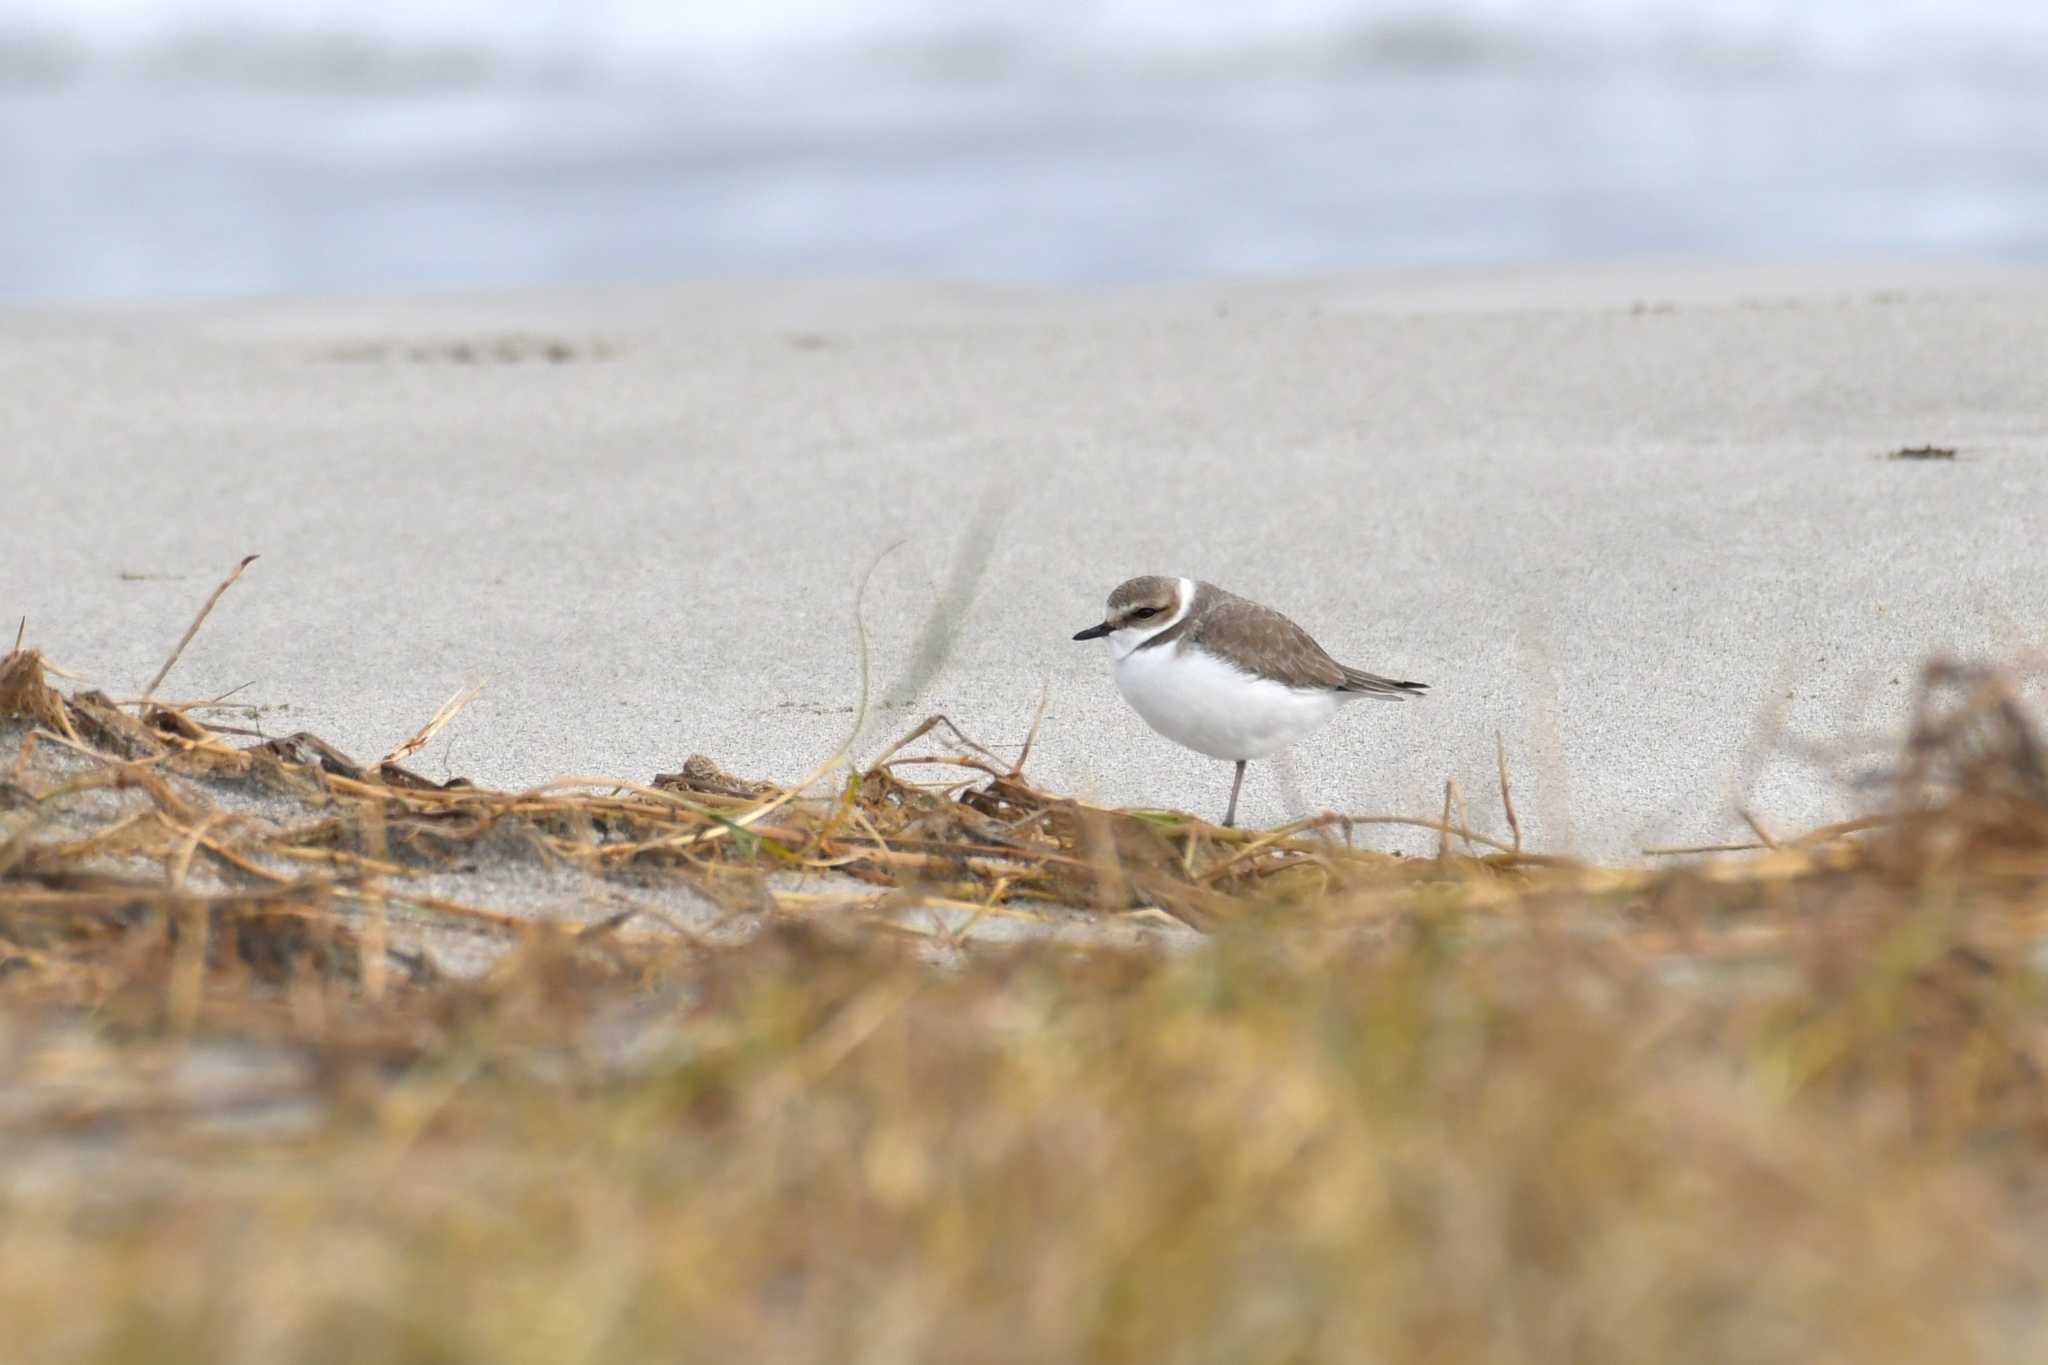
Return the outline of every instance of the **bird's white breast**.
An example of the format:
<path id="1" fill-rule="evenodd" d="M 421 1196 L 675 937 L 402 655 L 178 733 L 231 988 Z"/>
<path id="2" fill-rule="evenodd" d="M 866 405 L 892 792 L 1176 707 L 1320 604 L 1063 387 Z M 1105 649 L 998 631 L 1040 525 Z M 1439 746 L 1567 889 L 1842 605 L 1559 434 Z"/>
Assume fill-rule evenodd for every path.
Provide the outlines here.
<path id="1" fill-rule="evenodd" d="M 1326 723 L 1342 705 L 1345 694 L 1324 690 L 1301 690 L 1251 674 L 1206 651 L 1176 643 L 1155 648 L 1135 649 L 1115 660 L 1115 680 L 1123 697 L 1155 731 L 1185 746 L 1215 758 L 1231 760 L 1259 759 L 1296 741 Z"/>

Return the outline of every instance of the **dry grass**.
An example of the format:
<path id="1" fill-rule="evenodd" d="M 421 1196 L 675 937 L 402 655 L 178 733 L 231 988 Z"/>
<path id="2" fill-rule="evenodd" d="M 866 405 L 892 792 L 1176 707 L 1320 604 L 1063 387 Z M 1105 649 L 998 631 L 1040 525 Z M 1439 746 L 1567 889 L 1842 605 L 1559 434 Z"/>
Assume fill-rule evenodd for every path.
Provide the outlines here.
<path id="1" fill-rule="evenodd" d="M 1122 1360 L 1741 1361 L 2037 1359 L 2044 1346 L 2036 1207 L 2048 1128 L 2038 944 L 2048 888 L 2048 782 L 2037 735 L 1999 674 L 1934 665 L 1886 808 L 1802 838 L 1760 833 L 1754 856 L 1623 869 L 1585 867 L 1483 838 L 1447 798 L 1440 857 L 1402 860 L 1349 847 L 1342 818 L 1279 831 L 1227 831 L 1176 813 L 1099 810 L 1045 793 L 936 717 L 867 769 L 815 793 L 744 782 L 702 760 L 646 785 L 582 780 L 528 793 L 433 783 L 391 763 L 361 766 L 309 735 L 244 745 L 185 706 L 56 693 L 32 650 L 0 662 L 0 719 L 20 743 L 0 789 L 0 1305 L 11 1361 Z M 416 890 L 425 873 L 518 855 L 607 884 L 677 885 L 726 909 L 721 933 L 694 933 L 641 913 L 549 926 Z M 1180 920 L 1209 936 L 1189 953 L 1046 941 L 930 961 L 934 944 L 891 912 L 914 902 L 987 917 Z M 500 937 L 510 950 L 483 976 L 448 975 L 403 930 L 440 919 Z"/>

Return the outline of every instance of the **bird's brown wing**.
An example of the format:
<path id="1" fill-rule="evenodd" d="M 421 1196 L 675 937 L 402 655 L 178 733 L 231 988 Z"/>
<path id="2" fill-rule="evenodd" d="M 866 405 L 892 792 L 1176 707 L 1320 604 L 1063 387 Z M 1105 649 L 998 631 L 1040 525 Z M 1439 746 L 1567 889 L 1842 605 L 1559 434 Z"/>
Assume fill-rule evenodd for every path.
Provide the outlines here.
<path id="1" fill-rule="evenodd" d="M 1215 596 L 1206 601 L 1198 597 L 1200 625 L 1191 625 L 1185 638 L 1214 652 L 1240 660 L 1257 659 L 1258 663 L 1244 663 L 1248 670 L 1299 689 L 1325 689 L 1396 701 L 1426 691 L 1427 684 L 1390 678 L 1338 664 L 1305 630 L 1284 615 L 1203 583 L 1200 591 Z"/>
<path id="2" fill-rule="evenodd" d="M 1296 688 L 1337 690 L 1347 686 L 1346 671 L 1321 648 L 1307 632 L 1286 617 L 1243 599 L 1226 595 L 1209 607 L 1186 638 L 1192 643 L 1237 660 L 1258 660 L 1240 664 L 1255 673 Z"/>

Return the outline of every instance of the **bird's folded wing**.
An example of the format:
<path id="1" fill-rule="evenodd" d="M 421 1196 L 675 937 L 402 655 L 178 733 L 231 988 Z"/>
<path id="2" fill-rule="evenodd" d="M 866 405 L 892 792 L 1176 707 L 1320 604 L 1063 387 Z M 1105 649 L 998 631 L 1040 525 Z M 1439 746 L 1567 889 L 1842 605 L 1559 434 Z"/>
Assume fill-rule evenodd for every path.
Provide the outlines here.
<path id="1" fill-rule="evenodd" d="M 1284 616 L 1241 598 L 1217 602 L 1201 615 L 1199 625 L 1188 635 L 1189 642 L 1230 658 L 1250 672 L 1296 688 L 1335 690 L 1347 687 L 1346 672 L 1303 629 Z"/>

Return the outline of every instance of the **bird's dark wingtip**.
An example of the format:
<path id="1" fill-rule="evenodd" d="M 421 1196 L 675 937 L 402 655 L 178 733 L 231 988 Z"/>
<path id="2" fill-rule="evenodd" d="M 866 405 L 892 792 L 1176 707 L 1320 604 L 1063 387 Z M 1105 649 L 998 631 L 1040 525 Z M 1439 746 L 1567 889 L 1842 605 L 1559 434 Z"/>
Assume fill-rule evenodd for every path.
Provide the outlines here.
<path id="1" fill-rule="evenodd" d="M 1420 696 L 1428 691 L 1429 684 L 1416 681 L 1397 680 L 1368 675 L 1355 674 L 1334 689 L 1338 692 L 1373 697 L 1388 700 L 1404 700 L 1411 696 Z"/>

